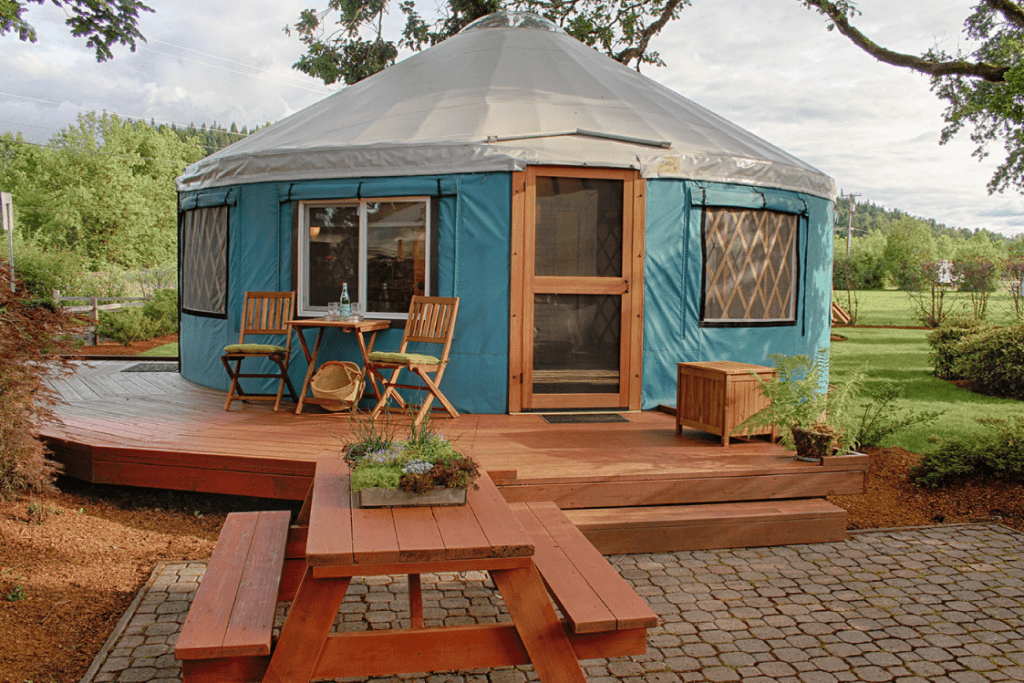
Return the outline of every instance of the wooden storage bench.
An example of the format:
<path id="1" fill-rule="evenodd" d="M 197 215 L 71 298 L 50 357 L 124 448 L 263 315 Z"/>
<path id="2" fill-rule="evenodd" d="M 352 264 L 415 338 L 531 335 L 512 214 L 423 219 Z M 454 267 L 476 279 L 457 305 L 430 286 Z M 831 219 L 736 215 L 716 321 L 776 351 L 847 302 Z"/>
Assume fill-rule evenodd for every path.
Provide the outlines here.
<path id="1" fill-rule="evenodd" d="M 760 389 L 760 384 L 752 372 L 764 380 L 774 379 L 776 373 L 773 368 L 728 361 L 678 363 L 676 414 L 676 433 L 680 434 L 684 425 L 721 436 L 723 446 L 728 446 L 733 429 L 768 404 Z M 770 434 L 773 442 L 777 434 L 773 428 L 766 428 L 762 431 L 746 431 L 735 436 L 752 436 L 758 434 Z"/>
<path id="2" fill-rule="evenodd" d="M 286 511 L 230 513 L 227 517 L 201 583 L 175 646 L 175 658 L 182 660 L 183 683 L 200 683 L 229 680 L 260 681 L 270 660 L 272 631 L 289 538 L 290 513 Z"/>
<path id="3" fill-rule="evenodd" d="M 658 618 L 650 607 L 619 574 L 554 503 L 545 502 L 511 504 L 512 512 L 534 541 L 535 549 L 534 561 L 549 591 L 564 617 L 566 630 L 572 635 L 571 641 L 578 651 L 582 643 L 599 644 L 596 650 L 587 648 L 587 657 L 606 657 L 638 655 L 646 652 L 647 629 L 658 625 Z"/>

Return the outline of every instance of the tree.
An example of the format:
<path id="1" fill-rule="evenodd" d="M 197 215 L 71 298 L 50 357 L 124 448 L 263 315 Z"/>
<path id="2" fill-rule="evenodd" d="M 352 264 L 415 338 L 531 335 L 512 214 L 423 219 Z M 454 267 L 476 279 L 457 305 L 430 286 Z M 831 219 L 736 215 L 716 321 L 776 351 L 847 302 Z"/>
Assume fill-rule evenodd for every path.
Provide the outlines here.
<path id="1" fill-rule="evenodd" d="M 1007 244 L 1007 257 L 1003 267 L 1004 277 L 1004 286 L 1011 298 L 1011 312 L 1017 321 L 1024 322 L 1024 234 L 1020 234 Z"/>
<path id="2" fill-rule="evenodd" d="M 977 145 L 973 156 L 985 158 L 990 144 L 1002 142 L 1007 154 L 987 186 L 990 192 L 1014 188 L 1024 191 L 1024 40 L 1024 4 L 1016 0 L 979 0 L 965 23 L 961 44 L 974 45 L 969 51 L 959 47 L 953 54 L 933 47 L 919 56 L 895 52 L 877 44 L 853 26 L 849 21 L 859 13 L 853 0 L 800 0 L 808 7 L 816 10 L 830 20 L 829 30 L 835 29 L 867 53 L 883 62 L 929 75 L 932 80 L 932 91 L 947 104 L 941 142 L 946 143 L 966 127 L 972 127 L 971 140 Z"/>
<path id="3" fill-rule="evenodd" d="M 55 6 L 64 9 L 68 17 L 65 23 L 70 27 L 71 34 L 76 37 L 85 37 L 87 46 L 94 49 L 97 61 L 101 63 L 112 58 L 111 46 L 115 44 L 126 45 L 135 53 L 137 39 L 146 42 L 138 27 L 139 12 L 155 12 L 140 0 L 48 0 Z M 0 36 L 16 31 L 21 41 L 37 42 L 36 30 L 23 18 L 29 3 L 44 4 L 47 0 L 0 0 Z"/>
<path id="4" fill-rule="evenodd" d="M 924 283 L 925 278 L 922 269 L 923 265 L 932 261 L 935 249 L 934 239 L 928 226 L 922 222 L 905 215 L 893 225 L 887 239 L 884 255 L 886 267 L 896 286 L 906 291 L 918 291 Z"/>
<path id="5" fill-rule="evenodd" d="M 293 67 L 330 84 L 341 80 L 351 85 L 393 64 L 400 48 L 419 50 L 445 40 L 476 19 L 499 10 L 535 12 L 554 22 L 580 41 L 605 53 L 624 64 L 639 68 L 641 64 L 665 65 L 659 54 L 650 48 L 650 41 L 692 0 L 573 0 L 448 0 L 444 7 L 446 14 L 432 24 L 426 22 L 416 9 L 413 0 L 401 0 L 397 6 L 406 19 L 400 38 L 390 39 L 384 37 L 383 20 L 392 4 L 389 0 L 328 0 L 323 10 L 309 9 L 302 12 L 297 23 L 284 29 L 296 32 L 307 51 Z"/>
<path id="6" fill-rule="evenodd" d="M 0 138 L 0 181 L 14 194 L 18 229 L 22 237 L 52 251 L 74 251 L 95 269 L 109 263 L 125 268 L 152 267 L 173 261 L 176 251 L 176 195 L 173 181 L 186 165 L 205 155 L 195 139 L 184 141 L 167 127 L 154 128 L 142 122 L 125 121 L 114 115 L 80 114 L 77 124 L 57 133 L 46 147 L 28 146 L 7 135 Z"/>

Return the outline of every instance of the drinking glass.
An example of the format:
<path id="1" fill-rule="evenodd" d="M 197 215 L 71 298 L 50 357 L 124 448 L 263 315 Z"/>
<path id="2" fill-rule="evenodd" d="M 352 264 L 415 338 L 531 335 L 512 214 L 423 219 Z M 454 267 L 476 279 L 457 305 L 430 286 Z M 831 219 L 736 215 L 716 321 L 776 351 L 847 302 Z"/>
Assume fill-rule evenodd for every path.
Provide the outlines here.
<path id="1" fill-rule="evenodd" d="M 339 302 L 332 302 L 327 304 L 327 314 L 325 319 L 333 321 L 339 319 Z"/>

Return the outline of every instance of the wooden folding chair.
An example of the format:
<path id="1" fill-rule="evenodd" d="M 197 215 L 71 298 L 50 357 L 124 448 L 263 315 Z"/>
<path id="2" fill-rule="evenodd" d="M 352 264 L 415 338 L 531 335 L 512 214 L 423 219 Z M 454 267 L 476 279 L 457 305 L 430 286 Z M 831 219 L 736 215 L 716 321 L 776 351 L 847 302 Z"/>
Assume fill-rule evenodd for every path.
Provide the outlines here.
<path id="1" fill-rule="evenodd" d="M 298 402 L 298 396 L 287 373 L 292 336 L 286 322 L 294 317 L 294 292 L 245 292 L 243 315 L 241 322 L 239 342 L 225 347 L 221 359 L 231 379 L 231 383 L 224 408 L 229 410 L 234 400 L 274 400 L 274 410 L 278 411 L 285 386 L 294 402 Z M 244 392 L 239 381 L 243 378 L 275 378 L 279 380 L 277 394 L 257 394 Z M 279 372 L 261 373 L 241 373 L 242 361 L 251 358 L 268 359 L 277 365 Z M 284 347 L 275 344 L 247 342 L 247 337 L 261 336 L 264 343 L 266 337 L 286 336 L 286 343 Z"/>
<path id="2" fill-rule="evenodd" d="M 370 417 L 374 420 L 386 406 L 392 397 L 400 407 L 405 408 L 409 404 L 396 392 L 399 388 L 425 390 L 430 393 L 419 407 L 414 423 L 420 426 L 430 410 L 435 397 L 451 417 L 458 417 L 459 413 L 441 391 L 439 386 L 448 362 L 459 302 L 459 298 L 413 296 L 400 350 L 394 353 L 376 351 L 369 354 L 366 369 L 371 381 L 378 381 L 385 388 Z M 408 348 L 411 343 L 422 344 L 436 344 L 442 347 L 440 357 L 409 352 Z M 410 371 L 419 377 L 423 385 L 398 384 L 398 379 L 402 370 Z M 390 378 L 383 377 L 382 370 L 392 370 Z M 443 410 L 439 406 L 433 410 Z"/>

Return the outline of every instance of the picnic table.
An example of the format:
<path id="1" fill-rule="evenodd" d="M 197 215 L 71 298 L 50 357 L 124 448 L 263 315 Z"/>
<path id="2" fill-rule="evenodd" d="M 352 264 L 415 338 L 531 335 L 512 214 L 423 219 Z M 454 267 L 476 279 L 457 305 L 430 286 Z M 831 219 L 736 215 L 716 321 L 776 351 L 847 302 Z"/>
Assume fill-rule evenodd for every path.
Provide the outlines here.
<path id="1" fill-rule="evenodd" d="M 224 531 L 178 641 L 175 655 L 182 660 L 184 683 L 250 681 L 304 683 L 312 680 L 486 668 L 532 663 L 543 683 L 586 683 L 578 659 L 645 653 L 647 628 L 657 624 L 655 614 L 556 507 L 549 503 L 508 505 L 485 473 L 468 493 L 466 506 L 361 509 L 353 504 L 347 467 L 340 457 L 318 460 L 314 481 L 299 521 L 308 521 L 308 527 L 283 527 L 274 513 L 231 513 L 252 516 L 250 531 Z M 437 627 L 424 625 L 420 573 L 488 571 L 506 606 L 512 621 Z M 332 632 L 332 626 L 354 576 L 407 575 L 409 584 L 410 628 L 361 631 Z M 276 643 L 270 639 L 276 601 L 266 598 L 294 599 Z M 244 567 L 222 571 L 218 561 Z M 563 620 L 555 612 L 552 597 L 562 611 Z"/>

